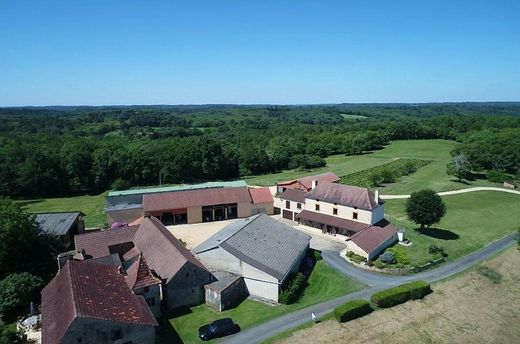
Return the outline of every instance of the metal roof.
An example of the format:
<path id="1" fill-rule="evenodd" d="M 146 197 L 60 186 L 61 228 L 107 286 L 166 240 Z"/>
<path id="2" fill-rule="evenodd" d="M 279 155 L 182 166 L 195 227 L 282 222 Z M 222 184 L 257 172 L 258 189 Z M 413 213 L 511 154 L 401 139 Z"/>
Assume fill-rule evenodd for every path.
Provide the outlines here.
<path id="1" fill-rule="evenodd" d="M 242 180 L 236 180 L 238 181 L 216 182 L 209 182 L 198 184 L 185 184 L 172 186 L 162 187 L 135 189 L 126 190 L 122 191 L 112 191 L 108 193 L 108 196 L 121 196 L 142 194 L 157 193 L 179 191 L 200 189 L 209 188 L 241 187 L 248 186 L 246 182 Z"/>
<path id="2" fill-rule="evenodd" d="M 66 234 L 74 224 L 78 217 L 82 215 L 82 213 L 78 211 L 74 212 L 65 212 L 43 213 L 36 214 L 35 220 L 39 227 L 46 233 L 61 236 Z"/>
<path id="3" fill-rule="evenodd" d="M 243 221 L 238 221 L 224 228 L 225 234 L 223 237 L 227 237 L 219 246 L 246 263 L 260 270 L 265 272 L 283 282 L 300 256 L 307 248 L 311 239 L 310 236 L 300 231 L 278 221 L 265 214 L 260 214 Z M 201 252 L 200 248 L 206 248 L 214 245 L 217 241 L 214 236 L 208 239 L 208 244 L 204 243 L 195 249 L 195 252 Z"/>

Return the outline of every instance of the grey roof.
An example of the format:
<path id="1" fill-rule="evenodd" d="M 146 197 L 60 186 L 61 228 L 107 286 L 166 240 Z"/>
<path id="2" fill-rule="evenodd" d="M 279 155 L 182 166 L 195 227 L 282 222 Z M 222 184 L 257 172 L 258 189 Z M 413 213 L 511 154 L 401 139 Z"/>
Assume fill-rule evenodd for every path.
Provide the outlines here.
<path id="1" fill-rule="evenodd" d="M 243 228 L 246 224 L 254 219 L 260 215 L 256 215 L 248 218 L 239 219 L 233 222 L 222 229 L 209 238 L 205 241 L 192 249 L 192 253 L 196 254 L 200 253 L 216 248 L 230 237 Z"/>
<path id="2" fill-rule="evenodd" d="M 66 234 L 74 224 L 78 217 L 82 215 L 82 213 L 78 211 L 74 212 L 64 212 L 46 213 L 42 213 L 36 214 L 35 220 L 39 227 L 46 233 L 61 236 Z"/>
<path id="3" fill-rule="evenodd" d="M 275 277 L 280 281 L 284 280 L 304 250 L 308 247 L 311 237 L 300 231 L 278 221 L 264 214 L 260 214 L 242 221 L 238 221 L 221 230 L 226 232 L 220 238 L 224 238 L 218 246 L 250 265 Z M 216 235 L 207 240 L 211 243 L 202 243 L 198 248 L 201 253 L 200 247 L 208 249 L 216 246 Z M 235 234 L 228 235 L 233 232 Z"/>
<path id="4" fill-rule="evenodd" d="M 207 288 L 220 292 L 226 289 L 230 286 L 238 279 L 243 278 L 240 276 L 232 273 L 221 271 L 215 271 L 217 272 L 213 272 L 214 277 L 218 280 L 209 284 L 205 285 L 205 288 Z"/>
<path id="5" fill-rule="evenodd" d="M 368 210 L 372 210 L 380 205 L 384 203 L 378 196 L 377 202 L 376 200 L 375 193 L 366 188 L 354 186 L 332 183 L 325 182 L 319 184 L 305 195 L 305 198 L 331 203 Z"/>

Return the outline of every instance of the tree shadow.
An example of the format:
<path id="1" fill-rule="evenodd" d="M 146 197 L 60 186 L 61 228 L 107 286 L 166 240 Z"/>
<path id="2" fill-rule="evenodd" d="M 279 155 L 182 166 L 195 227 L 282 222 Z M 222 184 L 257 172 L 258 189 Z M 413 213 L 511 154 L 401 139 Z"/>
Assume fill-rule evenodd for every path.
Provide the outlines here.
<path id="1" fill-rule="evenodd" d="M 450 179 L 451 182 L 467 185 L 471 185 L 472 184 L 468 181 L 463 179 L 464 180 L 452 179 L 454 178 Z"/>
<path id="2" fill-rule="evenodd" d="M 444 240 L 457 240 L 461 237 L 459 235 L 451 231 L 432 227 L 428 227 L 430 228 L 418 229 L 416 230 L 421 234 L 434 238 Z"/>

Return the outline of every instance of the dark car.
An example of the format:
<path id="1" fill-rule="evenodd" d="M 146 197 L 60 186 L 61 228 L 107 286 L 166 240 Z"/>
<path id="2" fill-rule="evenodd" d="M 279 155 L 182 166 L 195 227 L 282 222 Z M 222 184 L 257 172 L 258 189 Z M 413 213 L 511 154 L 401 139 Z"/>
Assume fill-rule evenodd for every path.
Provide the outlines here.
<path id="1" fill-rule="evenodd" d="M 207 341 L 212 339 L 221 337 L 236 333 L 240 331 L 240 328 L 238 324 L 235 324 L 231 318 L 223 318 L 225 319 L 220 319 L 199 328 L 198 333 L 199 337 L 203 340 Z"/>

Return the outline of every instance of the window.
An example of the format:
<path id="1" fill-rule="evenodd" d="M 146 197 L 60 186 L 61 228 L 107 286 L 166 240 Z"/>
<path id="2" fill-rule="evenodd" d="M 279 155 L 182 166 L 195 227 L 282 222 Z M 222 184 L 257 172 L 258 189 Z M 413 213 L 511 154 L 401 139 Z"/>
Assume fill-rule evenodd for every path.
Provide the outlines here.
<path id="1" fill-rule="evenodd" d="M 359 213 L 355 212 L 353 214 L 353 219 L 358 219 L 358 214 Z"/>
<path id="2" fill-rule="evenodd" d="M 315 205 L 315 210 L 318 211 L 320 211 L 320 205 L 318 204 Z"/>
<path id="3" fill-rule="evenodd" d="M 290 209 L 290 201 L 286 201 L 286 209 Z"/>
<path id="4" fill-rule="evenodd" d="M 187 271 L 185 277 L 188 278 L 189 277 L 189 273 Z"/>
<path id="5" fill-rule="evenodd" d="M 338 215 L 338 209 L 337 208 L 333 208 L 333 215 Z"/>
<path id="6" fill-rule="evenodd" d="M 301 205 L 302 207 L 301 203 L 297 203 L 297 209 L 301 209 Z"/>
<path id="7" fill-rule="evenodd" d="M 146 293 L 149 291 L 149 287 L 148 286 L 143 288 L 143 292 Z"/>

